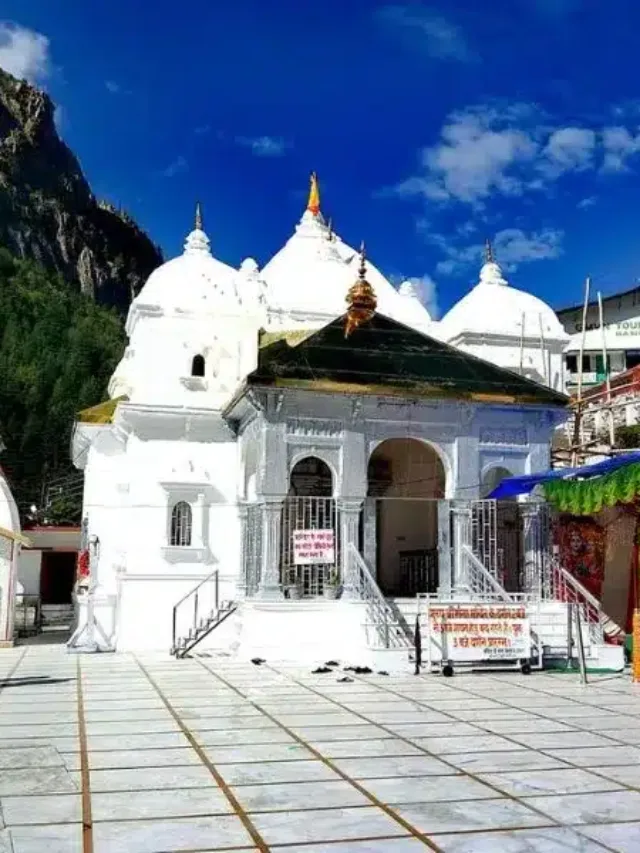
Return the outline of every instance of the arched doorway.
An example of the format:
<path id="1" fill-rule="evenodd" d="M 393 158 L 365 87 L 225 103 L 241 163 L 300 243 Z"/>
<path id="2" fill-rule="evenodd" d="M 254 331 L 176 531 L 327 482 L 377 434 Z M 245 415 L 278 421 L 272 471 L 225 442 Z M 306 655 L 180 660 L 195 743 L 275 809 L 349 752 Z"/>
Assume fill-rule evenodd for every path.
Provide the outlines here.
<path id="1" fill-rule="evenodd" d="M 315 597 L 323 594 L 330 580 L 336 585 L 340 562 L 339 545 L 339 528 L 334 490 L 333 474 L 328 464 L 317 456 L 307 456 L 297 461 L 290 473 L 288 495 L 283 504 L 282 515 L 281 559 L 280 563 L 282 583 L 287 597 Z M 306 539 L 310 547 L 305 548 L 302 544 Z"/>
<path id="2" fill-rule="evenodd" d="M 365 542 L 375 543 L 375 563 L 378 583 L 384 594 L 391 596 L 413 596 L 419 592 L 435 592 L 438 584 L 438 500 L 444 498 L 446 479 L 444 465 L 437 451 L 425 442 L 410 438 L 394 438 L 383 441 L 372 453 L 368 467 L 368 495 L 365 528 Z"/>
<path id="3" fill-rule="evenodd" d="M 289 482 L 289 496 L 326 497 L 333 497 L 333 476 L 331 470 L 325 461 L 315 456 L 308 456 L 298 461 L 291 470 Z"/>

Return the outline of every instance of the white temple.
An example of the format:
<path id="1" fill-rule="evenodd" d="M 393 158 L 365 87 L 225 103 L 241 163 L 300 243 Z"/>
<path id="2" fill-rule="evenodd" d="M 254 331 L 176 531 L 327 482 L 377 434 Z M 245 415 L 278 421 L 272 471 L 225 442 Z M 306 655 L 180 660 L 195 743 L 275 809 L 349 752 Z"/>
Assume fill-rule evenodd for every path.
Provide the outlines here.
<path id="1" fill-rule="evenodd" d="M 504 475 L 534 473 L 548 468 L 551 433 L 565 415 L 565 397 L 558 392 L 556 354 L 563 332 L 542 302 L 507 286 L 493 260 L 483 266 L 480 284 L 446 315 L 438 330 L 410 284 L 397 289 L 368 261 L 334 234 L 322 217 L 315 177 L 307 208 L 289 241 L 261 270 L 249 259 L 237 270 L 213 258 L 199 211 L 182 255 L 157 268 L 131 305 L 126 326 L 129 343 L 109 385 L 110 401 L 80 415 L 73 439 L 74 463 L 85 472 L 84 510 L 91 564 L 87 591 L 81 590 L 74 646 L 109 649 L 159 649 L 183 654 L 197 644 L 243 657 L 260 654 L 274 658 L 367 660 L 374 651 L 405 652 L 411 636 L 399 611 L 419 593 L 444 598 L 478 593 L 514 595 L 545 587 L 536 550 L 544 535 L 535 524 L 512 523 L 516 504 L 504 515 L 483 498 Z M 541 317 L 548 356 L 537 364 L 526 331 L 524 367 L 545 385 L 490 363 L 519 367 L 522 315 Z"/>

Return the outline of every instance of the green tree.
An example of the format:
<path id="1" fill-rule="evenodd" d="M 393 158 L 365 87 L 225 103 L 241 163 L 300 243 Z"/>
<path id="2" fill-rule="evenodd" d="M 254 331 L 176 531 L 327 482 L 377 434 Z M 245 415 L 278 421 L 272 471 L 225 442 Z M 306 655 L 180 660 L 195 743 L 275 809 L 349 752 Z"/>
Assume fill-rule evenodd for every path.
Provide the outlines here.
<path id="1" fill-rule="evenodd" d="M 46 271 L 34 262 L 17 259 L 0 246 L 0 436 L 5 444 L 0 463 L 7 474 L 19 504 L 38 503 L 43 485 L 48 480 L 74 471 L 70 457 L 70 442 L 76 413 L 105 399 L 108 380 L 123 353 L 125 341 L 121 318 L 113 311 L 97 305 L 88 297 L 73 291 L 58 275 Z"/>

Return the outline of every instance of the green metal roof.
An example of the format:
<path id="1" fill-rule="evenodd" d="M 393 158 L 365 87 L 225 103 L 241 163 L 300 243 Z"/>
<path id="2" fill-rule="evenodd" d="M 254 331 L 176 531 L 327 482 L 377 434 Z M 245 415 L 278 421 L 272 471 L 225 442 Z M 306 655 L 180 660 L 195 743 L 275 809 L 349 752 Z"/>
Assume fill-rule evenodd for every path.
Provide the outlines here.
<path id="1" fill-rule="evenodd" d="M 262 335 L 259 348 L 258 367 L 247 379 L 248 384 L 305 387 L 338 392 L 355 393 L 398 394 L 404 396 L 447 397 L 492 402 L 521 402 L 559 406 L 567 405 L 568 397 L 540 384 L 457 349 L 381 315 L 376 315 L 345 339 L 345 317 L 338 318 L 315 332 L 286 332 Z"/>

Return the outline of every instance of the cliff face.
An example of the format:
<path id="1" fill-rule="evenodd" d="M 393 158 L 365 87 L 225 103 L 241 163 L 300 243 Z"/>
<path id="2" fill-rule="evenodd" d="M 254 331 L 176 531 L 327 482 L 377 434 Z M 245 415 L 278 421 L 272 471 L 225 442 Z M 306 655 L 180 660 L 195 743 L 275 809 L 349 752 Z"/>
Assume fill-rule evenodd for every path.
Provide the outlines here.
<path id="1" fill-rule="evenodd" d="M 23 81 L 19 81 L 0 69 L 0 243 L 18 257 L 36 260 L 48 269 L 61 273 L 67 281 L 100 303 L 124 310 L 149 275 L 163 261 L 160 251 L 143 231 L 127 216 L 108 204 L 95 199 L 74 155 L 59 137 L 55 126 L 53 104 L 47 95 Z"/>

